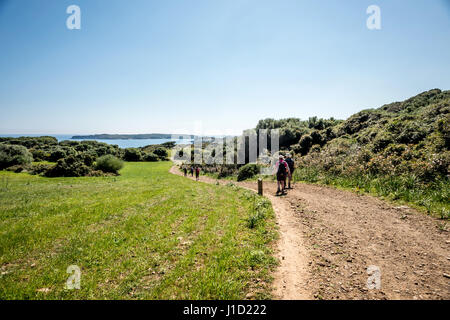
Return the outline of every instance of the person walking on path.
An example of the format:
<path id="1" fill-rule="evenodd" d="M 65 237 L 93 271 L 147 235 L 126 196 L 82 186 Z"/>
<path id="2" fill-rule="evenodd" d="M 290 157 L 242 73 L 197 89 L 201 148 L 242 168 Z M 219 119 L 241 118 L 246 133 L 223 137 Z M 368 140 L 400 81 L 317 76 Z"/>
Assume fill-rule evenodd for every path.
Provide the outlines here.
<path id="1" fill-rule="evenodd" d="M 187 174 L 187 168 L 185 165 L 183 168 L 184 175 L 186 178 Z"/>
<path id="2" fill-rule="evenodd" d="M 195 170 L 196 180 L 198 181 L 199 180 L 200 168 L 197 166 Z"/>
<path id="3" fill-rule="evenodd" d="M 191 165 L 190 170 L 191 177 L 193 177 L 194 173 L 194 166 L 193 168 Z"/>
<path id="4" fill-rule="evenodd" d="M 277 191 L 276 195 L 278 195 L 281 191 L 281 194 L 286 194 L 285 191 L 285 181 L 286 177 L 289 173 L 289 167 L 284 158 L 281 154 L 275 166 L 275 172 L 277 179 Z"/>
<path id="5" fill-rule="evenodd" d="M 295 165 L 294 161 L 289 153 L 288 152 L 287 156 L 286 160 L 285 160 L 288 165 L 289 169 L 288 176 L 287 174 L 288 182 L 288 189 L 292 189 L 291 185 L 292 177 L 293 174 L 295 169 Z M 286 186 L 286 183 L 285 184 Z"/>

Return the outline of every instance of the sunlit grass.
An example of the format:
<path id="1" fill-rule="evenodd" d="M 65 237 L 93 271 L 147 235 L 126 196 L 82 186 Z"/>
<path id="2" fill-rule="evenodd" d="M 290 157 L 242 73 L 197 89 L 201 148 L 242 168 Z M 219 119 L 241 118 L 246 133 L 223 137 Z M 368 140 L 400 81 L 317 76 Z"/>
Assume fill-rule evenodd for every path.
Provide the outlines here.
<path id="1" fill-rule="evenodd" d="M 126 163 L 119 177 L 49 178 L 0 171 L 0 299 L 241 299 L 250 294 L 257 298 L 270 298 L 271 269 L 276 265 L 272 254 L 271 243 L 276 236 L 273 212 L 271 208 L 265 219 L 250 229 L 247 221 L 253 210 L 256 196 L 247 191 L 236 188 L 199 183 L 168 173 L 170 162 L 156 163 Z M 65 271 L 70 264 L 81 267 L 81 290 L 68 290 L 63 288 L 69 275 Z"/>

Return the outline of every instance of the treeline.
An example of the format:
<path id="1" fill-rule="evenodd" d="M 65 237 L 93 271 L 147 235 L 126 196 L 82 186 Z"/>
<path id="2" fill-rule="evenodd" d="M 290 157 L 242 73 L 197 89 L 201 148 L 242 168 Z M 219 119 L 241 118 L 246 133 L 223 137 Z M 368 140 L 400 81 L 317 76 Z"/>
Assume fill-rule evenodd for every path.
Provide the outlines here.
<path id="1" fill-rule="evenodd" d="M 58 142 L 55 137 L 38 137 L 0 138 L 0 170 L 4 169 L 16 172 L 20 172 L 25 171 L 34 174 L 39 174 L 51 177 L 64 177 L 97 176 L 107 174 L 117 174 L 123 165 L 122 161 L 156 161 L 167 160 L 168 156 L 168 149 L 172 148 L 175 143 L 166 143 L 161 145 L 149 146 L 142 148 L 130 148 L 122 149 L 117 146 L 95 141 L 71 141 L 69 140 Z"/>

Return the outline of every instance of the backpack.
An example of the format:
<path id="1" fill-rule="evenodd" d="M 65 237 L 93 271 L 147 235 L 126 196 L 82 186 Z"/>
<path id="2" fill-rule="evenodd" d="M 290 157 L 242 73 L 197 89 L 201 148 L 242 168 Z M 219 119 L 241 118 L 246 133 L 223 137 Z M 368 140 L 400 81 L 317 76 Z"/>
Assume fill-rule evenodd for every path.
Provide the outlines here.
<path id="1" fill-rule="evenodd" d="M 290 170 L 292 171 L 294 168 L 294 161 L 290 158 L 288 158 L 284 161 L 286 161 L 288 165 Z"/>
<path id="2" fill-rule="evenodd" d="M 286 162 L 282 161 L 280 161 L 278 167 L 278 169 L 277 174 L 280 175 L 285 175 L 286 173 L 286 165 L 285 167 Z"/>

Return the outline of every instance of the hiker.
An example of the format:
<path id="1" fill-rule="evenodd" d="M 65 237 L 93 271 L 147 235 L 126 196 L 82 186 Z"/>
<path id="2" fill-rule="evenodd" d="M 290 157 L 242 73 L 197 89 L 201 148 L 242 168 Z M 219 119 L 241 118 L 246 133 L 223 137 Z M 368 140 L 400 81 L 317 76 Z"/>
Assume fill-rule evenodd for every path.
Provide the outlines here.
<path id="1" fill-rule="evenodd" d="M 289 172 L 287 176 L 288 180 L 288 189 L 292 189 L 291 186 L 292 176 L 294 172 L 295 168 L 295 164 L 294 161 L 289 153 L 288 152 L 287 156 L 286 160 L 285 160 L 289 167 Z M 286 183 L 285 181 L 285 185 L 286 187 Z"/>
<path id="2" fill-rule="evenodd" d="M 183 168 L 184 175 L 186 178 L 187 174 L 187 168 L 185 165 Z"/>
<path id="3" fill-rule="evenodd" d="M 277 196 L 280 192 L 285 195 L 285 181 L 286 177 L 289 173 L 289 167 L 284 158 L 281 154 L 275 166 L 275 170 L 277 179 Z"/>
<path id="4" fill-rule="evenodd" d="M 194 173 L 194 166 L 193 168 L 191 165 L 190 170 L 191 177 L 193 177 Z"/>
<path id="5" fill-rule="evenodd" d="M 199 180 L 200 168 L 197 166 L 195 170 L 196 180 L 198 181 Z"/>

